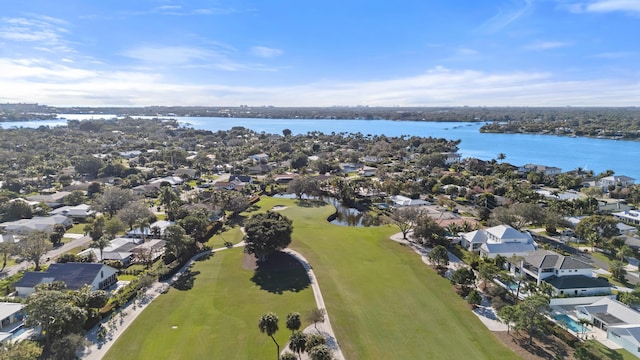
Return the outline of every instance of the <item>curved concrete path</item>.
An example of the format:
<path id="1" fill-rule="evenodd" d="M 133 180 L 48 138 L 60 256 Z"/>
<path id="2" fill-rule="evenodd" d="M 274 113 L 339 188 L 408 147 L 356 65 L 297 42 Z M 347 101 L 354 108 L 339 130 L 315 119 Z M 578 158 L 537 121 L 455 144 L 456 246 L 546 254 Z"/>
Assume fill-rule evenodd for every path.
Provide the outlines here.
<path id="1" fill-rule="evenodd" d="M 301 263 L 307 272 L 315 298 L 317 308 L 325 310 L 324 322 L 317 324 L 317 329 L 319 332 L 327 337 L 327 345 L 331 348 L 333 359 L 338 360 L 343 360 L 345 359 L 334 333 L 325 305 L 321 290 L 318 283 L 312 268 L 306 259 L 299 253 L 293 250 L 287 248 L 282 251 L 294 257 L 297 261 Z M 313 325 L 310 325 L 303 331 L 307 333 L 313 333 L 316 329 Z"/>

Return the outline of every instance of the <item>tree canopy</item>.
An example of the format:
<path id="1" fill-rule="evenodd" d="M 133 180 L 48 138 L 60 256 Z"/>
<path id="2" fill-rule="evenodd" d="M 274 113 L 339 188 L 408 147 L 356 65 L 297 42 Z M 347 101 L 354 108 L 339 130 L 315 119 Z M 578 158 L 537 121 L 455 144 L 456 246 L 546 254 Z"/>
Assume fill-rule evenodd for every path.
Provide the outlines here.
<path id="1" fill-rule="evenodd" d="M 292 221 L 278 212 L 268 211 L 264 213 L 254 215 L 245 222 L 245 233 L 244 240 L 246 244 L 245 251 L 250 254 L 254 254 L 260 261 L 266 260 L 271 253 L 286 248 L 291 242 L 291 234 L 293 230 Z"/>

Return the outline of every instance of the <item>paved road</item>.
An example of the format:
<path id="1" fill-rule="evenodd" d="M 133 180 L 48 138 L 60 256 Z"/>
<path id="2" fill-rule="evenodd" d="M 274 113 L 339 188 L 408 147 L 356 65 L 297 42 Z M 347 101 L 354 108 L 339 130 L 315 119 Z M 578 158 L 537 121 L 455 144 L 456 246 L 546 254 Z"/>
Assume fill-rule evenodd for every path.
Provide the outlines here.
<path id="1" fill-rule="evenodd" d="M 62 246 L 51 250 L 45 254 L 42 258 L 41 265 L 50 263 L 58 256 L 73 248 L 78 247 L 86 247 L 91 240 L 89 236 L 83 236 L 76 239 L 70 241 Z M 4 269 L 0 274 L 0 278 L 2 278 L 13 275 L 22 270 L 26 270 L 28 267 L 33 266 L 33 263 L 27 261 L 23 261 L 23 262 L 10 266 Z"/>

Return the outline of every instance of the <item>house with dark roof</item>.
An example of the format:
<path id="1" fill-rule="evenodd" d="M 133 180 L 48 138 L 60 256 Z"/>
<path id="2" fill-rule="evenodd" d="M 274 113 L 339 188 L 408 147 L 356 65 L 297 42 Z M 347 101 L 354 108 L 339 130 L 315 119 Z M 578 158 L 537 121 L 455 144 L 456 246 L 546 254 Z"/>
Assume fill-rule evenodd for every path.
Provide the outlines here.
<path id="1" fill-rule="evenodd" d="M 61 264 L 51 264 L 46 271 L 40 272 L 26 272 L 22 279 L 15 283 L 15 286 L 18 296 L 25 297 L 34 292 L 37 285 L 44 284 L 48 284 L 60 281 L 64 282 L 68 290 L 77 290 L 86 285 L 91 285 L 93 290 L 106 290 L 117 282 L 117 274 L 118 270 L 107 265 L 95 263 L 63 263 Z"/>
<path id="2" fill-rule="evenodd" d="M 551 285 L 554 290 L 554 295 L 559 296 L 583 296 L 611 294 L 611 284 L 605 279 L 598 278 L 593 276 L 593 267 L 589 264 L 573 256 L 564 256 L 548 250 L 538 250 L 524 256 L 522 260 L 519 264 L 512 264 L 518 271 L 524 274 L 530 279 L 535 280 L 538 286 L 543 281 Z"/>

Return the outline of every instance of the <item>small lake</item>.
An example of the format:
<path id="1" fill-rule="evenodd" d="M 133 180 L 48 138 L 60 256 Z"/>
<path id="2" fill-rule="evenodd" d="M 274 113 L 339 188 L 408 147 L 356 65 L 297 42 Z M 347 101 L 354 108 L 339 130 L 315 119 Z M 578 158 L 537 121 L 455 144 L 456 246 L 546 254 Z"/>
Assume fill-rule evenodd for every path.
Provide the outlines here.
<path id="1" fill-rule="evenodd" d="M 303 195 L 303 199 L 317 201 L 322 201 L 328 203 L 336 208 L 336 213 L 327 220 L 333 224 L 343 226 L 358 226 L 362 227 L 377 226 L 381 224 L 378 219 L 360 211 L 357 209 L 346 206 L 336 199 L 331 197 L 315 197 Z M 272 197 L 277 198 L 295 199 L 297 198 L 295 194 L 277 194 Z"/>

